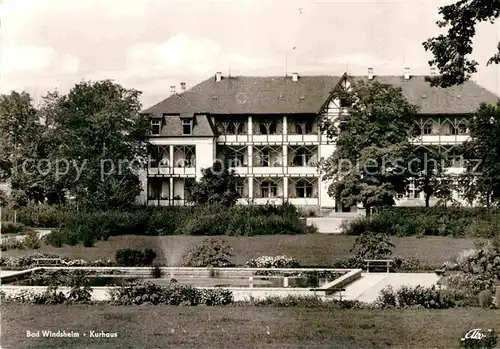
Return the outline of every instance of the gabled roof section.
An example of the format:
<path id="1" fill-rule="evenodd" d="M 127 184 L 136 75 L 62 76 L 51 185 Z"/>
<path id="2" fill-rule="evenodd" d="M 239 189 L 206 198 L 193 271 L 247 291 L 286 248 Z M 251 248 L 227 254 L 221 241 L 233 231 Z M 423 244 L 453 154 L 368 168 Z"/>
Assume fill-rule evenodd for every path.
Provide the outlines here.
<path id="1" fill-rule="evenodd" d="M 418 114 L 472 114 L 478 109 L 481 103 L 496 104 L 499 100 L 498 96 L 474 82 L 475 81 L 468 81 L 461 85 L 446 88 L 436 87 L 432 87 L 429 82 L 425 80 L 426 76 L 420 75 L 416 75 L 407 80 L 402 76 L 376 76 L 370 81 L 377 82 L 401 88 L 404 95 L 409 102 L 419 107 Z M 369 81 L 366 76 L 351 76 L 352 81 Z"/>
<path id="2" fill-rule="evenodd" d="M 369 81 L 366 76 L 344 76 L 299 76 L 298 81 L 293 81 L 291 77 L 248 77 L 242 76 L 224 77 L 218 82 L 212 77 L 195 86 L 182 94 L 174 94 L 163 101 L 143 111 L 143 113 L 154 115 L 174 114 L 179 115 L 202 113 L 215 114 L 315 114 L 319 113 L 330 99 L 334 90 L 345 77 L 353 81 Z M 425 81 L 425 76 L 413 76 L 406 80 L 401 76 L 375 76 L 373 80 L 396 87 L 400 87 L 409 102 L 419 107 L 419 114 L 471 114 L 476 111 L 481 103 L 496 104 L 500 98 L 471 80 L 461 85 L 447 88 L 431 87 L 429 82 Z"/>
<path id="3" fill-rule="evenodd" d="M 206 80 L 180 95 L 174 95 L 143 112 L 146 113 L 159 114 L 184 112 L 188 110 L 203 110 L 213 114 L 316 114 L 341 78 L 337 76 L 302 76 L 296 81 L 292 81 L 292 77 L 248 77 L 236 76 L 234 77 L 223 77 L 221 81 L 217 82 L 212 78 Z M 185 104 L 181 97 L 191 103 Z"/>
<path id="4" fill-rule="evenodd" d="M 215 135 L 214 128 L 209 117 L 203 114 L 189 114 L 189 119 L 191 119 L 193 124 L 192 129 L 192 134 L 188 135 L 183 135 L 183 130 L 182 119 L 186 116 L 180 115 L 169 115 L 162 118 L 163 119 L 162 128 L 159 135 L 154 136 L 157 137 L 174 137 L 178 136 L 187 137 L 214 137 Z"/>
<path id="5" fill-rule="evenodd" d="M 151 107 L 142 111 L 141 110 L 141 114 L 147 114 L 158 117 L 165 114 L 184 115 L 190 114 L 191 116 L 197 113 L 201 113 L 205 112 L 205 110 L 194 104 L 182 95 L 177 94 L 173 94 L 173 95 Z"/>

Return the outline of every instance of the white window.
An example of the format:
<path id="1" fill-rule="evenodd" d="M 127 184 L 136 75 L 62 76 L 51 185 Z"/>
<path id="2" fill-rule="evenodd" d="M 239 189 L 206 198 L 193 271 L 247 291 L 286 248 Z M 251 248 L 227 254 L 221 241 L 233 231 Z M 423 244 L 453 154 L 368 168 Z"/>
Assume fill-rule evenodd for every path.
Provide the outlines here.
<path id="1" fill-rule="evenodd" d="M 152 120 L 151 121 L 151 134 L 154 135 L 159 135 L 161 130 L 161 120 L 154 119 Z"/>
<path id="2" fill-rule="evenodd" d="M 431 135 L 432 133 L 432 124 L 430 123 L 426 123 L 423 127 L 423 134 L 426 135 Z"/>
<path id="3" fill-rule="evenodd" d="M 303 167 L 307 166 L 313 155 L 311 151 L 307 149 L 299 149 L 293 159 L 293 166 L 299 167 Z"/>
<path id="4" fill-rule="evenodd" d="M 313 195 L 313 186 L 311 183 L 304 181 L 298 181 L 296 185 L 296 196 L 299 198 L 311 198 Z"/>
<path id="5" fill-rule="evenodd" d="M 300 122 L 296 123 L 295 128 L 296 126 L 296 133 L 300 135 L 305 135 L 312 134 L 313 124 L 313 122 L 311 121 L 308 121 L 304 122 Z"/>
<path id="6" fill-rule="evenodd" d="M 246 196 L 245 193 L 245 188 L 244 184 L 237 184 L 236 187 L 236 191 L 238 192 L 241 197 L 245 197 Z"/>
<path id="7" fill-rule="evenodd" d="M 267 198 L 276 197 L 277 195 L 277 184 L 271 181 L 263 181 L 261 185 L 261 197 L 263 198 Z"/>
<path id="8" fill-rule="evenodd" d="M 229 159 L 229 166 L 232 167 L 240 167 L 245 166 L 244 161 L 244 153 L 240 151 L 235 151 L 231 153 Z"/>
<path id="9" fill-rule="evenodd" d="M 269 166 L 270 158 L 270 154 L 269 150 L 266 149 L 262 151 L 260 159 L 260 166 L 264 167 L 268 167 Z"/>
<path id="10" fill-rule="evenodd" d="M 457 135 L 458 134 L 466 134 L 468 133 L 467 129 L 467 125 L 464 123 L 459 123 L 456 128 Z"/>
<path id="11" fill-rule="evenodd" d="M 408 187 L 407 197 L 410 199 L 419 199 L 420 197 L 420 192 L 416 187 L 414 180 L 411 180 Z"/>

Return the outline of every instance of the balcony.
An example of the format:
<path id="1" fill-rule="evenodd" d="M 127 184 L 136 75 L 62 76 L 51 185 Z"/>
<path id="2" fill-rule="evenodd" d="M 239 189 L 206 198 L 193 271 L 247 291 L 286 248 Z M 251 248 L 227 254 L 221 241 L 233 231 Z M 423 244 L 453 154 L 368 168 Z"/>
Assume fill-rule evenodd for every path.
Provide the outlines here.
<path id="1" fill-rule="evenodd" d="M 148 175 L 169 175 L 173 173 L 173 171 L 171 167 L 165 166 L 160 165 L 159 167 L 154 167 L 152 166 L 157 166 L 159 165 L 152 164 L 151 167 L 148 168 Z"/>
<path id="2" fill-rule="evenodd" d="M 453 144 L 462 143 L 468 140 L 471 136 L 464 134 L 459 134 L 455 135 L 421 135 L 413 142 L 419 144 L 419 143 L 426 144 Z"/>
<path id="3" fill-rule="evenodd" d="M 253 167 L 252 171 L 254 175 L 255 174 L 270 175 L 285 174 L 285 168 L 281 166 L 279 167 Z"/>
<path id="4" fill-rule="evenodd" d="M 242 134 L 240 135 L 222 135 L 218 137 L 217 142 L 222 143 L 245 143 L 249 142 L 250 136 L 247 134 Z"/>
<path id="5" fill-rule="evenodd" d="M 289 198 L 288 201 L 291 205 L 292 204 L 296 206 L 312 206 L 319 205 L 319 200 L 316 196 L 316 198 Z"/>
<path id="6" fill-rule="evenodd" d="M 147 205 L 150 206 L 169 206 L 170 204 L 170 200 L 168 199 L 148 199 Z"/>
<path id="7" fill-rule="evenodd" d="M 264 205 L 268 204 L 273 205 L 280 205 L 287 200 L 281 197 L 271 197 L 269 198 L 254 198 L 253 200 L 253 204 L 256 205 Z"/>
<path id="8" fill-rule="evenodd" d="M 172 169 L 172 174 L 174 175 L 178 175 L 195 176 L 196 174 L 196 168 L 194 167 L 175 167 L 173 168 Z"/>
<path id="9" fill-rule="evenodd" d="M 234 170 L 234 172 L 238 175 L 243 175 L 250 174 L 251 172 L 249 167 L 247 166 L 243 167 L 244 166 L 240 167 L 230 167 L 230 170 Z"/>
<path id="10" fill-rule="evenodd" d="M 308 134 L 304 135 L 294 134 L 289 134 L 285 136 L 285 140 L 286 142 L 295 143 L 319 143 L 320 139 L 318 135 L 319 134 Z"/>
<path id="11" fill-rule="evenodd" d="M 288 172 L 287 173 L 291 175 L 317 175 L 318 173 L 318 168 L 316 167 L 289 167 L 287 168 Z"/>
<path id="12" fill-rule="evenodd" d="M 253 137 L 251 138 L 254 143 L 279 143 L 283 142 L 283 135 L 276 134 L 264 135 L 260 134 L 256 134 L 250 137 Z"/>

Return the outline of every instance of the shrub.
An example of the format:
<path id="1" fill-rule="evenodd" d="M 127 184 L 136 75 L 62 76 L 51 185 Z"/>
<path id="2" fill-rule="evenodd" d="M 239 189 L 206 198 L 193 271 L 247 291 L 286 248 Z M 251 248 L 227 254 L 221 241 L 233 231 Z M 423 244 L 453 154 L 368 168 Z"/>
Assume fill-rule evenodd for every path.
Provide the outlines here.
<path id="1" fill-rule="evenodd" d="M 366 232 L 357 237 L 353 246 L 351 250 L 357 257 L 365 259 L 375 259 L 386 258 L 392 254 L 392 248 L 394 248 L 394 244 L 392 244 L 388 235 L 386 234 L 378 233 Z"/>
<path id="2" fill-rule="evenodd" d="M 130 267 L 135 266 L 150 266 L 153 262 L 156 257 L 156 253 L 151 249 L 147 248 L 143 250 L 127 248 L 125 249 L 119 249 L 116 253 L 116 261 L 118 265 Z"/>
<path id="3" fill-rule="evenodd" d="M 395 308 L 398 306 L 397 299 L 397 295 L 393 288 L 389 286 L 380 291 L 379 295 L 376 300 L 375 303 L 378 307 L 385 309 L 386 308 Z"/>
<path id="4" fill-rule="evenodd" d="M 240 305 L 262 306 L 275 307 L 292 307 L 315 308 L 347 309 L 361 309 L 370 307 L 366 304 L 355 300 L 340 300 L 334 299 L 328 300 L 324 300 L 316 296 L 297 296 L 289 295 L 283 297 L 275 296 L 271 296 L 261 299 L 252 299 L 243 302 L 239 302 Z"/>
<path id="5" fill-rule="evenodd" d="M 19 208 L 17 213 L 18 221 L 23 224 L 30 227 L 45 228 L 54 228 L 59 227 L 64 220 L 76 212 L 76 207 L 69 205 L 43 205 L 31 203 L 27 205 Z"/>
<path id="6" fill-rule="evenodd" d="M 440 282 L 443 287 L 451 294 L 458 306 L 476 306 L 478 303 L 478 293 L 485 289 L 487 284 L 480 275 L 467 274 L 462 272 L 455 274 L 447 275 L 441 278 Z"/>
<path id="7" fill-rule="evenodd" d="M 493 298 L 492 294 L 490 290 L 484 290 L 480 292 L 478 296 L 480 306 L 483 308 L 490 308 L 492 304 L 493 300 Z"/>
<path id="8" fill-rule="evenodd" d="M 420 307 L 430 309 L 443 309 L 455 306 L 455 304 L 448 293 L 446 291 L 438 289 L 434 286 L 427 288 L 420 286 L 413 287 L 409 286 L 404 286 L 395 291 L 390 287 L 383 289 L 380 293 L 376 301 L 377 305 L 382 308 L 391 308 L 395 307 L 402 308 L 411 308 Z"/>
<path id="9" fill-rule="evenodd" d="M 38 232 L 31 230 L 25 235 L 23 240 L 23 244 L 26 249 L 39 249 L 41 245 L 41 240 L 39 237 Z"/>
<path id="10" fill-rule="evenodd" d="M 155 266 L 151 271 L 151 277 L 156 279 L 161 278 L 164 274 L 162 270 L 157 266 Z"/>
<path id="11" fill-rule="evenodd" d="M 292 257 L 281 255 L 279 256 L 263 256 L 253 259 L 248 260 L 245 265 L 246 267 L 255 268 L 298 268 L 300 265 L 300 263 Z"/>
<path id="12" fill-rule="evenodd" d="M 332 268 L 343 269 L 365 269 L 366 265 L 364 261 L 364 258 L 356 256 L 352 256 L 341 260 L 337 260 L 332 263 Z"/>
<path id="13" fill-rule="evenodd" d="M 189 305 L 193 306 L 200 305 L 208 305 L 212 306 L 229 304 L 233 302 L 233 297 L 232 292 L 222 289 L 215 289 L 203 290 L 197 289 L 189 285 L 180 285 L 176 283 L 171 283 L 167 286 L 161 286 L 150 283 L 136 284 L 118 287 L 111 293 L 112 303 L 123 305 L 137 305 L 145 303 L 150 303 L 156 305 L 160 304 L 171 305 Z"/>
<path id="14" fill-rule="evenodd" d="M 229 267 L 234 265 L 231 261 L 233 257 L 231 248 L 226 240 L 214 238 L 204 240 L 201 244 L 190 249 L 183 257 L 182 265 L 186 267 Z"/>
<path id="15" fill-rule="evenodd" d="M 93 246 L 96 241 L 105 240 L 112 236 L 129 234 L 140 235 L 166 235 L 170 234 L 247 236 L 260 235 L 313 233 L 317 231 L 314 227 L 308 227 L 300 217 L 300 214 L 294 206 L 287 204 L 276 206 L 269 205 L 261 206 L 241 206 L 225 207 L 219 204 L 212 205 L 173 207 L 131 207 L 126 210 L 94 211 L 83 210 L 77 211 L 73 206 L 57 206 L 31 205 L 29 209 L 23 208 L 21 213 L 23 223 L 30 226 L 57 228 L 45 239 L 48 244 L 59 247 L 64 244 L 73 245 L 82 243 L 86 246 Z"/>
<path id="16" fill-rule="evenodd" d="M 489 209 L 485 208 L 467 208 L 441 207 L 436 206 L 432 207 L 395 207 L 383 210 L 369 217 L 360 217 L 342 226 L 343 233 L 350 235 L 360 235 L 369 231 L 376 233 L 385 233 L 389 235 L 400 236 L 423 235 L 456 236 L 469 236 L 490 238 L 498 235 L 500 230 L 500 210 L 496 208 Z"/>
<path id="17" fill-rule="evenodd" d="M 425 266 L 422 265 L 418 259 L 411 258 L 397 257 L 396 257 L 392 260 L 394 260 L 393 266 L 396 271 L 401 272 L 421 271 L 421 270 L 425 269 Z M 430 271 L 431 268 L 427 267 Z"/>
<path id="18" fill-rule="evenodd" d="M 495 304 L 498 309 L 500 309 L 500 283 L 498 284 L 497 285 L 495 291 Z"/>
<path id="19" fill-rule="evenodd" d="M 2 239 L 1 247 L 1 250 L 4 251 L 12 249 L 24 249 L 24 245 L 22 241 L 15 236 L 8 236 Z"/>
<path id="20" fill-rule="evenodd" d="M 8 222 L 2 222 L 2 234 L 17 234 L 25 232 L 27 229 L 25 225 L 20 223 Z"/>

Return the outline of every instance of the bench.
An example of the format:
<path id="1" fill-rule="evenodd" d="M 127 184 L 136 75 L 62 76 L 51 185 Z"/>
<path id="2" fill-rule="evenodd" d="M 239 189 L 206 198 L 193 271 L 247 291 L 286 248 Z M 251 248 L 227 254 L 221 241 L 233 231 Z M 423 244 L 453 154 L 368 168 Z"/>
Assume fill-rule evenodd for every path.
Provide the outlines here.
<path id="1" fill-rule="evenodd" d="M 392 260 L 382 260 L 373 259 L 369 260 L 364 260 L 364 261 L 366 264 L 366 270 L 368 274 L 370 270 L 370 266 L 383 267 L 385 267 L 388 274 L 390 271 L 390 269 L 394 261 Z"/>
<path id="2" fill-rule="evenodd" d="M 40 266 L 47 266 L 60 265 L 62 264 L 62 260 L 59 258 L 36 258 L 35 260 L 34 258 L 35 265 Z"/>
<path id="3" fill-rule="evenodd" d="M 345 288 L 312 288 L 308 290 L 314 292 L 315 297 L 316 296 L 316 292 L 325 292 L 325 295 L 328 295 L 332 293 L 338 292 L 339 300 L 342 301 L 342 292 L 345 292 Z"/>
<path id="4" fill-rule="evenodd" d="M 439 276 L 445 276 L 446 270 L 444 269 L 436 269 L 435 272 L 436 275 Z"/>

